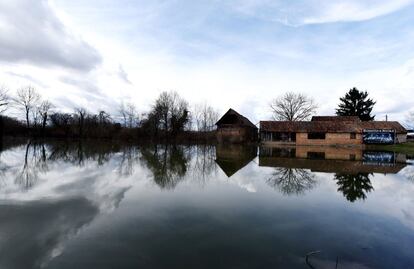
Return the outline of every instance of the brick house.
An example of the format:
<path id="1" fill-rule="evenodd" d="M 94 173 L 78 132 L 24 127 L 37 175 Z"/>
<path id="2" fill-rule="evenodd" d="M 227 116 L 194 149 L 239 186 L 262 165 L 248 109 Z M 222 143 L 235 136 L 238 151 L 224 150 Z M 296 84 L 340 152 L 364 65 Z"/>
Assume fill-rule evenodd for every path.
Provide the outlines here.
<path id="1" fill-rule="evenodd" d="M 351 145 L 374 144 L 393 144 L 406 142 L 407 135 L 407 131 L 400 123 L 393 121 L 361 121 L 358 117 L 340 116 L 314 116 L 311 121 L 301 121 L 297 122 L 281 121 L 260 121 L 260 138 L 262 143 L 267 144 L 283 144 L 306 145 Z"/>

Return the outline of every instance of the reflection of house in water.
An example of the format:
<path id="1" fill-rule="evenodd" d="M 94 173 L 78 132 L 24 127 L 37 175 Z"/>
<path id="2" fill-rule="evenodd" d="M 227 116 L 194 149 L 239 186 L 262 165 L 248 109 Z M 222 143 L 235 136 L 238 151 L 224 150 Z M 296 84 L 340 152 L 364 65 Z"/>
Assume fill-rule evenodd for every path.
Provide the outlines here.
<path id="1" fill-rule="evenodd" d="M 317 147 L 296 147 L 288 148 L 266 147 L 259 148 L 259 166 L 270 167 L 302 168 L 317 172 L 340 173 L 397 173 L 406 166 L 405 159 L 405 155 L 391 152 L 369 152 L 356 148 Z"/>
<path id="2" fill-rule="evenodd" d="M 257 146 L 235 145 L 217 145 L 216 150 L 216 162 L 218 165 L 228 177 L 230 177 L 251 162 L 257 155 Z"/>
<path id="3" fill-rule="evenodd" d="M 368 193 L 374 190 L 369 177 L 374 173 L 380 173 L 385 174 L 390 173 L 395 174 L 401 171 L 406 165 L 405 155 L 397 154 L 390 152 L 369 152 L 354 148 L 318 147 L 303 147 L 281 148 L 261 147 L 259 153 L 259 166 L 266 167 L 274 167 L 271 177 L 267 180 L 271 187 L 276 187 L 283 193 L 288 195 L 295 194 L 300 194 L 307 190 L 311 189 L 316 184 L 312 177 L 313 172 L 334 173 L 334 178 L 339 190 L 348 201 L 353 202 L 366 199 Z"/>

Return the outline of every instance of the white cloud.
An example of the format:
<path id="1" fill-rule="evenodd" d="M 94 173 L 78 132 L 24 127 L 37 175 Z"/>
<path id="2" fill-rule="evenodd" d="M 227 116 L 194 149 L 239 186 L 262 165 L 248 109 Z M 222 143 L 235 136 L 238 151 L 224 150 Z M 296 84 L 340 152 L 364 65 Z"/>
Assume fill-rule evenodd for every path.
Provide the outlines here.
<path id="1" fill-rule="evenodd" d="M 26 0 L 8 0 L 0 2 L 0 61 L 14 63 L 18 62 L 25 63 L 29 63 L 42 66 L 55 66 L 87 71 L 95 67 L 101 60 L 99 53 L 92 47 L 78 36 L 72 33 L 58 18 L 47 0 L 40 0 L 36 1 Z"/>
<path id="2" fill-rule="evenodd" d="M 125 82 L 129 84 L 132 84 L 129 80 L 127 72 L 125 71 L 122 65 L 119 65 L 118 72 L 119 77 Z"/>
<path id="3" fill-rule="evenodd" d="M 382 0 L 333 0 L 329 1 L 313 0 L 285 1 L 257 0 L 245 0 L 243 1 L 232 2 L 233 8 L 238 11 L 246 15 L 253 16 L 266 20 L 271 20 L 292 26 L 298 26 L 308 24 L 314 24 L 338 22 L 362 21 L 371 19 L 394 12 L 407 6 L 414 3 L 414 0 L 396 0 L 392 1 Z"/>
<path id="4" fill-rule="evenodd" d="M 302 92 L 315 98 L 320 105 L 319 114 L 332 114 L 340 97 L 352 86 L 367 90 L 378 103 L 375 112 L 381 120 L 387 113 L 391 119 L 403 120 L 412 103 L 410 96 L 413 89 L 412 69 L 414 37 L 411 16 L 403 8 L 411 4 L 414 0 L 380 1 L 281 1 L 249 0 L 225 2 L 213 1 L 208 4 L 185 0 L 175 2 L 153 1 L 148 2 L 101 0 L 97 1 L 65 0 L 43 0 L 33 3 L 27 0 L 0 2 L 13 16 L 0 11 L 0 34 L 9 31 L 8 35 L 0 35 L 0 82 L 13 89 L 33 83 L 44 96 L 64 110 L 72 111 L 73 107 L 84 106 L 93 112 L 102 109 L 115 114 L 118 102 L 134 102 L 140 112 L 145 112 L 159 93 L 165 90 L 175 90 L 192 104 L 208 101 L 223 112 L 232 107 L 249 117 L 253 122 L 269 118 L 268 100 L 288 91 Z M 22 43 L 5 56 L 4 46 L 18 45 L 18 39 Z M 19 36 L 31 26 L 38 35 Z M 315 27 L 287 27 L 283 24 L 297 26 L 318 23 Z M 11 28 L 13 17 L 23 20 Z M 328 24 L 338 22 L 357 21 L 361 23 Z M 393 12 L 392 17 L 377 18 Z"/>

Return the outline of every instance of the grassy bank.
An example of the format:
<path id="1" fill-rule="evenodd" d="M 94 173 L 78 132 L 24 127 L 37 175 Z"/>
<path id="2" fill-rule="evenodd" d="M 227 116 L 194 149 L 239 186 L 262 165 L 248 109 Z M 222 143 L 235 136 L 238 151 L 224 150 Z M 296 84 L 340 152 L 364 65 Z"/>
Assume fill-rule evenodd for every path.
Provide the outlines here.
<path id="1" fill-rule="evenodd" d="M 367 149 L 376 150 L 394 151 L 395 152 L 407 154 L 412 155 L 414 155 L 414 142 L 407 142 L 407 143 L 391 145 L 371 145 L 367 146 Z"/>

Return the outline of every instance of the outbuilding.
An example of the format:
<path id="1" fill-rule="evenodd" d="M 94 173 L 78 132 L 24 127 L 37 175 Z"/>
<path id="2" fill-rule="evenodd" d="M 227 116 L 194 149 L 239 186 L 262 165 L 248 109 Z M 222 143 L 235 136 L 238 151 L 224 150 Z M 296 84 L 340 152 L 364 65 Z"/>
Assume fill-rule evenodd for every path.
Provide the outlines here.
<path id="1" fill-rule="evenodd" d="M 249 120 L 234 110 L 230 108 L 219 120 L 216 124 L 217 128 L 217 141 L 220 143 L 235 143 L 256 142 L 258 139 L 258 128 Z"/>
<path id="2" fill-rule="evenodd" d="M 286 121 L 260 121 L 260 138 L 263 143 L 268 144 L 278 144 L 282 143 L 286 144 L 305 145 L 351 145 L 374 144 L 393 144 L 406 142 L 407 134 L 407 130 L 399 123 L 395 121 L 362 121 L 357 117 L 329 116 L 314 116 L 311 121 L 300 121 L 296 122 Z"/>

